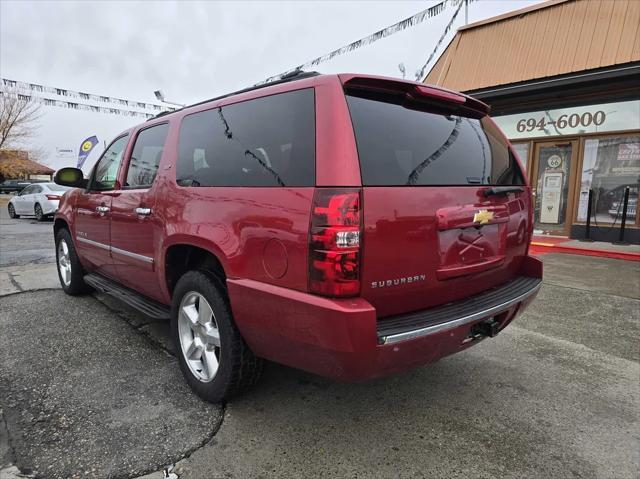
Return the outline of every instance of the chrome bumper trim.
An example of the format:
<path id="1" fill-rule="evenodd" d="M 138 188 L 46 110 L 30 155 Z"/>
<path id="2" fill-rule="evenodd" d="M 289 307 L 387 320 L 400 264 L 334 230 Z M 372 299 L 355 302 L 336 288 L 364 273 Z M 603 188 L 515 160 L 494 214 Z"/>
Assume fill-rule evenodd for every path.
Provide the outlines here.
<path id="1" fill-rule="evenodd" d="M 438 333 L 459 327 L 496 314 L 505 310 L 537 293 L 542 285 L 542 281 L 528 291 L 517 297 L 493 307 L 450 321 L 406 332 L 384 336 L 379 338 L 379 344 L 384 345 L 392 344 L 416 338 Z"/>

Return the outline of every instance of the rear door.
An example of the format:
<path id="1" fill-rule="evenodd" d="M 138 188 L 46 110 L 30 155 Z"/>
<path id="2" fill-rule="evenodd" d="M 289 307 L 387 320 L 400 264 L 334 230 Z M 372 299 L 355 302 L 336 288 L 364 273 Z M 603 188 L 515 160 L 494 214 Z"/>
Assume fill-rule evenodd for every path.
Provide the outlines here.
<path id="1" fill-rule="evenodd" d="M 361 294 L 375 306 L 382 317 L 427 308 L 461 299 L 506 282 L 515 277 L 526 252 L 530 227 L 530 197 L 521 168 L 501 132 L 484 113 L 462 104 L 463 97 L 449 101 L 445 92 L 442 98 L 416 98 L 406 92 L 385 92 L 347 88 L 347 99 L 358 148 L 363 187 L 364 232 Z"/>
<path id="2" fill-rule="evenodd" d="M 35 214 L 35 204 L 41 202 L 42 197 L 42 193 L 44 190 L 41 185 L 32 185 L 31 188 L 33 188 L 28 196 L 27 200 L 27 204 L 24 204 L 31 213 L 29 214 Z"/>
<path id="3" fill-rule="evenodd" d="M 137 134 L 129 160 L 122 189 L 112 200 L 111 223 L 111 237 L 112 257 L 115 264 L 119 281 L 154 299 L 162 300 L 156 270 L 157 256 L 164 221 L 157 213 L 153 185 L 163 152 L 169 126 L 168 122 L 143 129 Z"/>
<path id="4" fill-rule="evenodd" d="M 117 176 L 128 139 L 128 134 L 116 139 L 105 151 L 94 168 L 89 181 L 89 188 L 78 195 L 75 206 L 75 225 L 76 245 L 82 258 L 92 269 L 113 278 L 116 274 L 111 256 L 110 233 L 111 205 L 113 197 L 118 194 Z"/>

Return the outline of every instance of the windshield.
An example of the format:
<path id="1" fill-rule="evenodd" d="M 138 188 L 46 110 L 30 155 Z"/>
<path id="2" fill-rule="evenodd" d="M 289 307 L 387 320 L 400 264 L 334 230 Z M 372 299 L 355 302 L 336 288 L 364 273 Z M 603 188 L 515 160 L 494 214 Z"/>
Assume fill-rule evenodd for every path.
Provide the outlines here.
<path id="1" fill-rule="evenodd" d="M 362 181 L 365 186 L 472 185 L 523 185 L 524 181 L 518 164 L 500 132 L 488 118 L 479 119 L 410 109 L 402 105 L 348 94 L 347 99 L 356 138 L 361 167 Z"/>

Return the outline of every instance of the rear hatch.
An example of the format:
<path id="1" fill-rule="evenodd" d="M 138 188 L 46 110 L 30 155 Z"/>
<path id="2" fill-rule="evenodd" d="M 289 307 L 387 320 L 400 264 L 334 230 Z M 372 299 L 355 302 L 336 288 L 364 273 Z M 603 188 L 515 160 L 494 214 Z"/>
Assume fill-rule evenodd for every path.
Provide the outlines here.
<path id="1" fill-rule="evenodd" d="M 504 136 L 487 115 L 488 108 L 480 102 L 461 95 L 411 83 L 365 78 L 350 78 L 344 84 L 358 150 L 363 188 L 362 198 L 363 226 L 361 276 L 361 295 L 376 307 L 380 318 L 428 308 L 459 300 L 505 283 L 517 277 L 528 247 L 531 230 L 531 211 L 530 192 L 519 163 Z"/>

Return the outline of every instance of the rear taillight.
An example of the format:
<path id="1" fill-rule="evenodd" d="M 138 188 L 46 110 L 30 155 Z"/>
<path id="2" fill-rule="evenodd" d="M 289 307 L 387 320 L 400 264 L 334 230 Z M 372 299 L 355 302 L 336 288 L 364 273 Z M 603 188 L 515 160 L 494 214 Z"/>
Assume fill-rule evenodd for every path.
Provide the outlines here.
<path id="1" fill-rule="evenodd" d="M 309 288 L 312 293 L 336 297 L 354 296 L 360 293 L 360 255 L 361 233 L 361 201 L 359 189 L 345 188 L 319 188 L 315 191 L 311 220 L 309 254 Z"/>
<path id="2" fill-rule="evenodd" d="M 60 200 L 62 196 L 50 194 L 46 194 L 47 201 L 48 200 Z"/>

